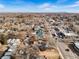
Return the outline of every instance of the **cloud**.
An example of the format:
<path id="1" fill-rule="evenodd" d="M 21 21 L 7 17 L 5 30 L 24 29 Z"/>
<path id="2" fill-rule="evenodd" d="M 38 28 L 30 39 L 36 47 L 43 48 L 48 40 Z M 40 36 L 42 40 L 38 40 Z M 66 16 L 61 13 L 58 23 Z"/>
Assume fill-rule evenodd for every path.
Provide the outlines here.
<path id="1" fill-rule="evenodd" d="M 44 3 L 40 5 L 38 5 L 38 8 L 42 9 L 47 10 L 54 8 L 56 8 L 56 6 L 49 3 Z"/>
<path id="2" fill-rule="evenodd" d="M 79 4 L 79 1 L 74 2 L 77 4 Z"/>
<path id="3" fill-rule="evenodd" d="M 79 1 L 76 1 L 74 4 L 66 6 L 66 7 L 70 8 L 79 7 Z"/>
<path id="4" fill-rule="evenodd" d="M 74 4 L 69 5 L 55 4 L 54 4 L 47 2 L 41 4 L 27 3 L 27 4 L 22 0 L 16 0 L 15 2 L 11 2 L 14 4 L 7 6 L 7 4 L 5 9 L 5 6 L 6 5 L 0 4 L 0 12 L 3 12 L 1 11 L 6 12 L 79 12 L 78 8 L 74 8 L 74 7 L 78 7 L 79 5 L 79 1 L 74 2 Z M 67 1 L 68 0 L 64 0 L 63 2 Z M 3 7 L 4 9 L 2 9 Z M 22 4 L 22 5 L 21 6 L 21 4 Z"/>
<path id="5" fill-rule="evenodd" d="M 39 9 L 39 11 L 46 12 L 70 12 L 75 13 L 73 12 L 77 13 L 78 12 L 79 14 L 79 10 L 73 7 L 78 7 L 79 6 L 79 2 L 77 0 L 74 4 L 68 5 L 57 5 L 49 3 L 44 3 L 40 5 L 37 5 L 37 6 Z M 66 1 L 67 1 L 68 0 L 66 0 Z M 38 9 L 37 8 L 37 10 L 38 10 Z"/>
<path id="6" fill-rule="evenodd" d="M 2 4 L 0 4 L 0 9 L 4 8 L 5 6 Z"/>

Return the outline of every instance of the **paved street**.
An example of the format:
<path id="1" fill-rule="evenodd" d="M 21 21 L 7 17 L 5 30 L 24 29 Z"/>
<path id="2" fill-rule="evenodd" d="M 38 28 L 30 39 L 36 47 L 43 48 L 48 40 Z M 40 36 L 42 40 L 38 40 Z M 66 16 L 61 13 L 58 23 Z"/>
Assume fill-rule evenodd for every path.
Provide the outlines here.
<path id="1" fill-rule="evenodd" d="M 63 59 L 78 59 L 78 56 L 74 54 L 71 50 L 65 43 L 61 42 L 57 42 L 57 47 L 59 52 L 60 50 L 61 56 L 62 54 Z"/>

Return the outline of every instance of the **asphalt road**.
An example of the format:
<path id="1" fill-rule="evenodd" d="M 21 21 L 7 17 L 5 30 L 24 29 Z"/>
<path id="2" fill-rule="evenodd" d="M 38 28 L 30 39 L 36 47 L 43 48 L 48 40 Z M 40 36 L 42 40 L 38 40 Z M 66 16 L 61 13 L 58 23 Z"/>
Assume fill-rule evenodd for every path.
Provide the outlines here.
<path id="1" fill-rule="evenodd" d="M 76 54 L 75 56 L 75 52 L 74 54 L 71 49 L 64 43 L 62 42 L 58 42 L 57 45 L 58 48 L 63 57 L 63 59 L 79 59 Z"/>

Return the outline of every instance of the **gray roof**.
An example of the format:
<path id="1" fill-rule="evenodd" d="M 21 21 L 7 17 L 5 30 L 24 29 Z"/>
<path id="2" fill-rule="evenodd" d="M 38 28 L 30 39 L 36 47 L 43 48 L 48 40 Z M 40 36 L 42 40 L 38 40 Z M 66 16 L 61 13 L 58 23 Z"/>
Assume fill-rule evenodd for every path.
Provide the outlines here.
<path id="1" fill-rule="evenodd" d="M 9 51 L 4 54 L 6 55 L 12 55 L 12 52 L 9 52 Z"/>
<path id="2" fill-rule="evenodd" d="M 78 49 L 79 47 L 79 42 L 75 42 L 75 45 Z"/>
<path id="3" fill-rule="evenodd" d="M 11 56 L 4 56 L 0 59 L 11 59 Z"/>

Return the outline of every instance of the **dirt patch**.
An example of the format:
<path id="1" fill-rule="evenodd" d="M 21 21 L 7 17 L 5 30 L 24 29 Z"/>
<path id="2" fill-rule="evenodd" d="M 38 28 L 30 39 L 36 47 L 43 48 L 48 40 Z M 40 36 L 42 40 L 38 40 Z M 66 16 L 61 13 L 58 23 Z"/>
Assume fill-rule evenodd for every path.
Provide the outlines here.
<path id="1" fill-rule="evenodd" d="M 49 50 L 48 50 L 41 52 L 40 51 L 40 55 L 44 56 L 48 59 L 59 59 L 59 52 L 58 54 L 57 50 L 53 49 Z"/>

